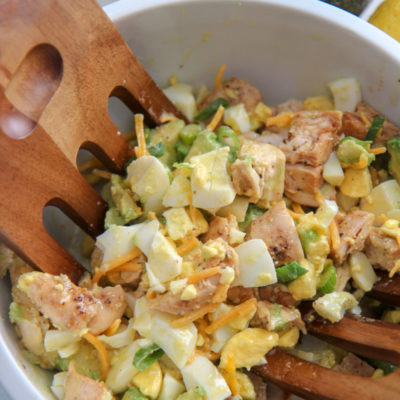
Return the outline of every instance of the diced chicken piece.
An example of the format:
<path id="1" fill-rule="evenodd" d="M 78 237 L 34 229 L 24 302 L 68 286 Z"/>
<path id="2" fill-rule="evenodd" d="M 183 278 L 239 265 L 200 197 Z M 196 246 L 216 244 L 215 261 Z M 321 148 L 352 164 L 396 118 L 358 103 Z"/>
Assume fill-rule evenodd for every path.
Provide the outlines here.
<path id="1" fill-rule="evenodd" d="M 36 272 L 31 272 L 21 276 L 16 287 L 27 295 L 36 309 L 50 319 L 53 325 L 61 329 L 75 331 L 79 332 L 87 328 L 95 335 L 99 334 L 106 330 L 114 321 L 122 316 L 126 307 L 126 301 L 123 289 L 119 286 L 103 288 L 97 288 L 90 290 L 76 286 L 65 275 L 55 276 L 46 273 Z"/>
<path id="2" fill-rule="evenodd" d="M 374 374 L 375 369 L 367 363 L 352 353 L 348 353 L 342 360 L 341 362 L 335 369 L 339 371 L 355 375 L 366 377 L 370 377 Z"/>
<path id="3" fill-rule="evenodd" d="M 240 135 L 240 140 L 251 141 L 261 143 L 265 143 L 273 145 L 280 148 L 284 141 L 288 135 L 288 130 L 282 130 L 277 133 L 272 131 L 269 129 L 264 131 L 260 134 L 253 132 L 246 132 Z"/>
<path id="4" fill-rule="evenodd" d="M 142 271 L 140 270 L 138 271 L 123 271 L 111 272 L 108 274 L 108 278 L 110 282 L 114 285 L 121 285 L 133 288 L 137 287 L 140 281 L 142 275 Z"/>
<path id="5" fill-rule="evenodd" d="M 209 240 L 212 240 L 220 238 L 224 240 L 224 241 L 228 241 L 230 228 L 229 222 L 227 218 L 216 216 L 214 216 L 209 223 L 207 232 L 201 236 L 201 240 L 205 243 Z"/>
<path id="6" fill-rule="evenodd" d="M 267 301 L 258 301 L 256 313 L 250 322 L 250 326 L 263 328 L 272 331 L 285 331 L 294 326 L 298 327 L 303 333 L 306 333 L 305 325 L 301 318 L 300 312 L 296 309 L 287 307 L 277 304 L 271 303 Z"/>
<path id="7" fill-rule="evenodd" d="M 260 287 L 258 291 L 259 297 L 261 300 L 265 300 L 271 303 L 276 303 L 288 307 L 296 307 L 299 305 L 300 301 L 294 299 L 293 295 L 290 292 L 286 285 L 279 283 L 274 284 L 263 287 Z"/>
<path id="8" fill-rule="evenodd" d="M 333 258 L 337 264 L 342 264 L 347 257 L 349 255 L 363 250 L 366 238 L 368 237 L 369 232 L 374 220 L 374 214 L 363 211 L 355 210 L 354 211 L 350 211 L 338 225 L 338 230 L 340 238 L 340 245 L 337 251 L 333 253 Z"/>
<path id="9" fill-rule="evenodd" d="M 227 296 L 228 301 L 236 305 L 241 303 L 254 297 L 256 297 L 257 299 L 258 293 L 257 288 L 245 288 L 242 286 L 234 286 L 229 288 Z"/>
<path id="10" fill-rule="evenodd" d="M 181 300 L 181 293 L 174 294 L 169 291 L 163 294 L 160 294 L 155 297 L 148 300 L 148 307 L 157 310 L 180 316 L 186 315 L 196 310 L 209 303 L 218 288 L 220 279 L 220 274 L 216 274 L 199 282 L 194 285 L 196 290 L 196 295 L 193 299 L 187 300 Z"/>
<path id="11" fill-rule="evenodd" d="M 245 372 L 249 377 L 254 387 L 254 388 L 256 395 L 255 400 L 267 400 L 267 385 L 265 381 L 259 376 L 253 373 L 249 372 Z"/>
<path id="12" fill-rule="evenodd" d="M 292 164 L 301 163 L 313 166 L 323 165 L 327 160 L 338 140 L 338 136 L 341 126 L 342 113 L 338 111 L 330 111 L 320 112 L 302 112 L 295 117 L 290 128 L 288 137 L 284 140 L 284 144 L 280 146 L 281 150 L 285 153 L 287 162 Z"/>
<path id="13" fill-rule="evenodd" d="M 342 118 L 342 126 L 341 131 L 347 136 L 351 136 L 363 140 L 368 130 L 368 127 L 362 119 L 357 113 L 351 112 L 344 112 Z"/>
<path id="14" fill-rule="evenodd" d="M 281 150 L 274 146 L 268 144 L 264 144 L 253 142 L 249 142 L 242 145 L 238 154 L 239 158 L 244 159 L 249 158 L 253 168 L 261 178 L 261 197 L 257 204 L 263 207 L 267 207 L 272 202 L 278 201 L 282 199 L 284 187 L 285 165 L 285 156 Z"/>
<path id="15" fill-rule="evenodd" d="M 252 222 L 248 230 L 248 239 L 254 239 L 258 238 L 263 240 L 267 245 L 272 258 L 280 264 L 289 262 L 295 260 L 299 261 L 303 259 L 304 255 L 300 240 L 298 236 L 294 222 L 287 209 L 285 204 L 282 200 L 265 213 Z"/>
<path id="16" fill-rule="evenodd" d="M 382 131 L 377 137 L 374 144 L 386 144 L 387 140 L 393 137 L 400 136 L 400 129 L 393 124 L 389 120 L 385 120 L 382 127 Z M 356 105 L 356 113 L 359 115 L 364 114 L 362 115 L 368 119 L 368 121 L 372 122 L 373 118 L 381 115 L 367 103 L 361 102 Z"/>
<path id="17" fill-rule="evenodd" d="M 257 104 L 263 100 L 263 98 L 259 90 L 248 82 L 244 80 L 233 77 L 224 81 L 220 87 L 208 95 L 199 105 L 199 110 L 203 109 L 218 98 L 223 98 L 229 101 L 231 106 L 241 103 L 243 103 L 247 111 L 251 111 Z"/>
<path id="18" fill-rule="evenodd" d="M 86 376 L 82 375 L 75 371 L 74 364 L 72 361 L 70 364 L 68 373 L 66 378 L 64 395 L 62 400 L 112 400 L 113 397 L 111 393 L 104 383 L 100 381 L 97 381 Z"/>
<path id="19" fill-rule="evenodd" d="M 296 112 L 304 110 L 304 105 L 302 101 L 295 99 L 290 99 L 280 104 L 276 107 L 275 112 L 277 114 L 284 112 Z"/>
<path id="20" fill-rule="evenodd" d="M 373 266 L 381 268 L 389 271 L 392 270 L 395 265 L 396 261 L 400 259 L 400 247 L 397 242 L 395 238 L 386 235 L 381 232 L 380 228 L 372 227 L 370 231 L 369 235 L 365 243 L 365 253 Z"/>
<path id="21" fill-rule="evenodd" d="M 300 164 L 286 164 L 285 179 L 285 195 L 292 200 L 306 206 L 318 206 L 318 202 L 315 197 L 316 194 L 324 182 L 322 174 L 323 168 L 320 166 L 313 167 Z"/>
<path id="22" fill-rule="evenodd" d="M 256 203 L 261 196 L 261 192 L 263 183 L 260 176 L 258 174 L 252 167 L 250 163 L 244 160 L 238 160 L 233 163 L 231 167 L 232 181 L 235 192 L 239 195 L 244 195 L 250 197 L 250 201 Z"/>

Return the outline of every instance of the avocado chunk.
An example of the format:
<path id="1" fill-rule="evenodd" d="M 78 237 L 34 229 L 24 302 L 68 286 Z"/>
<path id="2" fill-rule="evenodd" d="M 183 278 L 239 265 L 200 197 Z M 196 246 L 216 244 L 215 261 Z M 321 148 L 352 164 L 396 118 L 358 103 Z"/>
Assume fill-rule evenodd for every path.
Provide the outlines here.
<path id="1" fill-rule="evenodd" d="M 194 141 L 192 146 L 190 150 L 185 159 L 185 161 L 189 161 L 192 157 L 212 151 L 222 147 L 223 146 L 217 139 L 217 135 L 213 132 L 208 130 L 204 130 L 199 133 Z"/>
<path id="2" fill-rule="evenodd" d="M 205 394 L 205 392 L 203 388 L 201 387 L 195 387 L 184 393 L 180 395 L 177 399 L 178 400 L 201 400 L 204 398 Z"/>
<path id="3" fill-rule="evenodd" d="M 339 144 L 336 153 L 336 155 L 340 162 L 343 167 L 348 167 L 358 163 L 365 163 L 364 168 L 372 163 L 371 162 L 375 160 L 375 155 L 369 152 L 368 149 L 372 142 L 373 141 L 364 141 L 350 136 L 342 139 Z"/>
<path id="4" fill-rule="evenodd" d="M 399 136 L 391 138 L 387 142 L 387 148 L 390 155 L 389 166 L 389 171 L 390 173 L 397 181 L 400 185 L 400 136 Z"/>

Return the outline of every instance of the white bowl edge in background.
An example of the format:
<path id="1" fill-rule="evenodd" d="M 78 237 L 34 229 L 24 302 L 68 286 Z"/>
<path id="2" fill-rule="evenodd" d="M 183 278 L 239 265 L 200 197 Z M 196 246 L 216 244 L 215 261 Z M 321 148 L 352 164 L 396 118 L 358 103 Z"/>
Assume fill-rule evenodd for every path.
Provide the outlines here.
<path id="1" fill-rule="evenodd" d="M 360 18 L 366 21 L 370 20 L 369 19 L 375 11 L 384 0 L 370 0 L 368 4 L 359 15 Z"/>
<path id="2" fill-rule="evenodd" d="M 170 75 L 177 75 L 183 81 L 211 84 L 219 65 L 227 63 L 226 76 L 236 75 L 251 81 L 263 91 L 267 103 L 275 103 L 291 97 L 302 97 L 319 94 L 324 91 L 326 81 L 341 76 L 356 76 L 362 82 L 364 98 L 396 123 L 400 125 L 400 44 L 378 29 L 348 13 L 316 0 L 253 0 L 249 1 L 223 0 L 216 1 L 202 0 L 121 0 L 104 7 L 106 11 L 115 22 L 122 34 L 133 47 L 136 54 L 160 85 L 165 85 Z M 52 398 L 51 394 L 43 388 L 46 382 L 36 377 L 33 381 L 28 380 L 30 368 L 25 366 L 7 316 L 10 297 L 8 285 L 3 280 L 1 284 L 0 357 L 0 381 L 12 399 L 31 399 Z M 268 24 L 275 29 L 276 35 L 272 37 L 265 34 Z M 269 12 L 265 11 L 263 3 L 268 4 Z M 279 65 L 286 59 L 286 64 Z"/>

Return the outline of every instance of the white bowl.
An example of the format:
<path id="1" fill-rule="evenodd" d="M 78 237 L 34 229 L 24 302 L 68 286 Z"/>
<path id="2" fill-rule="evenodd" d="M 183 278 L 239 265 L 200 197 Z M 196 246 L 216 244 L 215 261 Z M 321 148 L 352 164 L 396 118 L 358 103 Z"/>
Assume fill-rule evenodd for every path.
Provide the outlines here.
<path id="1" fill-rule="evenodd" d="M 144 0 L 140 1 L 122 0 L 105 8 L 131 47 L 153 77 L 162 86 L 166 85 L 170 76 L 177 75 L 182 82 L 212 84 L 220 64 L 227 64 L 226 76 L 237 76 L 249 80 L 262 91 L 266 104 L 274 104 L 292 97 L 302 98 L 323 93 L 326 89 L 324 84 L 333 78 L 354 76 L 360 81 L 364 99 L 394 122 L 400 125 L 400 44 L 384 33 L 360 19 L 327 4 L 313 0 L 253 0 L 249 1 L 217 0 Z M 0 381 L 12 399 L 32 399 L 53 398 L 48 389 L 50 376 L 29 366 L 22 356 L 13 331 L 8 321 L 9 287 L 5 281 L 0 283 L 1 308 L 0 333 Z M 114 119 L 118 110 L 113 108 Z"/>

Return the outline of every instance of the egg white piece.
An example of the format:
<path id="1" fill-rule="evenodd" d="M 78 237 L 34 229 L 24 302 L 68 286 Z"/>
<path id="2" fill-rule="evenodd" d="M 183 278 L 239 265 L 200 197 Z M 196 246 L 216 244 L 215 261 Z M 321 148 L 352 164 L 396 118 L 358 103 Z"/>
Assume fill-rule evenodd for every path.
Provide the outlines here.
<path id="1" fill-rule="evenodd" d="M 334 107 L 336 110 L 343 111 L 353 112 L 356 106 L 362 99 L 361 90 L 360 85 L 357 79 L 351 77 L 347 78 L 340 78 L 327 83 L 327 85 L 331 92 L 333 96 L 334 100 Z"/>
<path id="2" fill-rule="evenodd" d="M 163 379 L 163 383 L 161 391 L 158 400 L 165 400 L 176 399 L 181 393 L 185 392 L 185 387 L 181 381 L 175 379 L 172 375 L 167 372 L 166 372 Z"/>
<path id="3" fill-rule="evenodd" d="M 189 198 L 191 195 L 191 187 L 189 179 L 179 173 L 173 180 L 171 184 L 167 190 L 163 198 L 162 204 L 166 207 L 184 207 L 189 205 Z"/>
<path id="4" fill-rule="evenodd" d="M 197 386 L 202 387 L 205 391 L 207 400 L 223 400 L 227 398 L 232 394 L 225 380 L 219 372 L 215 365 L 205 357 L 199 355 L 195 357 L 194 361 L 182 368 L 181 371 L 186 388 L 189 390 Z"/>
<path id="5" fill-rule="evenodd" d="M 261 239 L 251 239 L 234 248 L 239 257 L 239 276 L 235 277 L 234 285 L 238 286 L 239 285 L 245 287 L 259 287 L 269 285 L 277 282 L 277 279 L 275 267 L 266 245 Z"/>
<path id="6" fill-rule="evenodd" d="M 164 93 L 169 99 L 185 116 L 189 121 L 192 121 L 196 113 L 196 102 L 195 98 L 193 94 L 193 87 L 187 84 L 177 83 L 177 84 L 170 86 L 163 90 Z"/>

